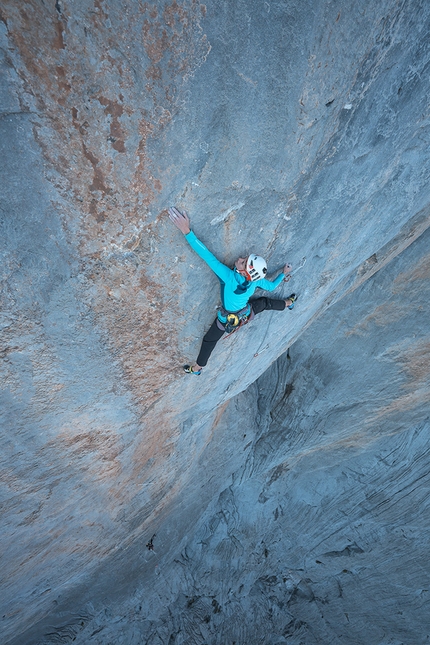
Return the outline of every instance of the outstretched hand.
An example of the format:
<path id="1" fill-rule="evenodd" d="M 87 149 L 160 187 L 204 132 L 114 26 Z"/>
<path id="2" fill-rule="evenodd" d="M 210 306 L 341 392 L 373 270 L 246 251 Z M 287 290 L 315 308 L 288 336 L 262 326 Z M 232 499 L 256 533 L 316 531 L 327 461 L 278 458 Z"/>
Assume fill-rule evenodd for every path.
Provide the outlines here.
<path id="1" fill-rule="evenodd" d="M 186 236 L 190 231 L 190 219 L 185 211 L 181 212 L 176 207 L 172 207 L 168 209 L 169 218 L 178 229 Z"/>
<path id="2" fill-rule="evenodd" d="M 288 274 L 291 272 L 292 268 L 292 265 L 289 263 L 287 263 L 283 268 L 283 272 L 286 277 L 288 276 L 289 278 Z"/>

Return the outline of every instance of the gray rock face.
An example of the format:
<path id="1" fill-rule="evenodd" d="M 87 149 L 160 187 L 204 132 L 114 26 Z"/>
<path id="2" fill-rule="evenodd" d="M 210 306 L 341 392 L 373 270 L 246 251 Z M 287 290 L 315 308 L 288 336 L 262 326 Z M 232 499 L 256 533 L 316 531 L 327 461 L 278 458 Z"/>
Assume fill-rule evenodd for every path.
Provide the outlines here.
<path id="1" fill-rule="evenodd" d="M 5 643 L 93 642 L 98 643 L 349 643 L 391 645 L 427 643 L 430 635 L 426 530 L 428 526 L 429 332 L 429 13 L 428 3 L 234 2 L 137 2 L 61 0 L 51 4 L 5 0 L 0 11 L 0 97 L 2 293 L 1 317 L 2 395 L 0 406 L 2 441 L 2 635 Z M 168 221 L 164 208 L 174 203 L 189 210 L 195 232 L 225 264 L 252 250 L 264 255 L 275 273 L 286 260 L 303 267 L 277 293 L 284 297 L 293 290 L 301 295 L 293 311 L 265 314 L 219 345 L 201 378 L 181 376 L 181 364 L 196 357 L 202 335 L 212 321 L 219 298 L 217 281 Z M 154 533 L 154 552 L 144 547 Z"/>
<path id="2" fill-rule="evenodd" d="M 78 643 L 230 643 L 352 643 L 362 645 L 386 643 L 426 643 L 430 631 L 428 582 L 430 573 L 426 527 L 430 521 L 429 402 L 430 389 L 428 328 L 430 291 L 428 277 L 430 236 L 428 231 L 387 267 L 324 314 L 258 381 L 228 403 L 216 425 L 216 435 L 203 452 L 192 476 L 154 539 L 154 551 L 146 551 L 143 537 L 110 564 L 113 569 L 80 594 L 82 625 L 63 613 L 55 628 L 50 624 L 54 641 L 73 633 Z M 196 496 L 213 497 L 198 521 L 168 555 L 181 523 L 195 516 Z M 125 589 L 117 589 L 106 593 L 121 581 Z"/>

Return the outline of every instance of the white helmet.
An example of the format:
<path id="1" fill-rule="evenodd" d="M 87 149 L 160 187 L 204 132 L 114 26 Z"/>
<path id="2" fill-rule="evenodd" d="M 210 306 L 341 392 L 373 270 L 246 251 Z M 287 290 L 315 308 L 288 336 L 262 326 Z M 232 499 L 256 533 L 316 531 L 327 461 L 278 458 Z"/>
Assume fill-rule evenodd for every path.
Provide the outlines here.
<path id="1" fill-rule="evenodd" d="M 251 281 L 255 281 L 264 278 L 267 271 L 267 264 L 263 258 L 254 254 L 250 254 L 247 260 L 246 271 Z"/>

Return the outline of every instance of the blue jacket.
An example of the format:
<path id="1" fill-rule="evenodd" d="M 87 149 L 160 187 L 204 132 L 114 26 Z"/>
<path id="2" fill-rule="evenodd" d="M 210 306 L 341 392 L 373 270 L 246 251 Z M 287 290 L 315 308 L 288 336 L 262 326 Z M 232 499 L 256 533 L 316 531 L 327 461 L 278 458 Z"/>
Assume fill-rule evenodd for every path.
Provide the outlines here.
<path id="1" fill-rule="evenodd" d="M 231 269 L 219 261 L 205 246 L 195 235 L 193 231 L 184 236 L 191 247 L 206 263 L 214 272 L 219 279 L 221 286 L 221 299 L 224 309 L 229 312 L 235 312 L 239 311 L 247 306 L 249 299 L 254 293 L 257 288 L 272 291 L 277 288 L 284 278 L 284 273 L 279 274 L 276 279 L 272 282 L 264 278 L 256 281 L 249 281 L 244 277 L 235 269 Z"/>

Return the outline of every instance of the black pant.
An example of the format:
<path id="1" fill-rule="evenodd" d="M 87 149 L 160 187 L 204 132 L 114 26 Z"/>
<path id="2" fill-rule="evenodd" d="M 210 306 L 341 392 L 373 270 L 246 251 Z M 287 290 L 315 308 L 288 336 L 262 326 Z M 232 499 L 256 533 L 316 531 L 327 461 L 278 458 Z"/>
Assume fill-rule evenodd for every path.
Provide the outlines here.
<path id="1" fill-rule="evenodd" d="M 200 350 L 196 363 L 201 367 L 206 366 L 210 356 L 216 345 L 225 332 L 224 329 L 219 329 L 217 322 L 217 317 L 203 338 Z M 282 311 L 286 308 L 285 300 L 273 299 L 265 297 L 261 297 L 250 301 L 255 316 L 265 310 L 275 310 Z"/>

